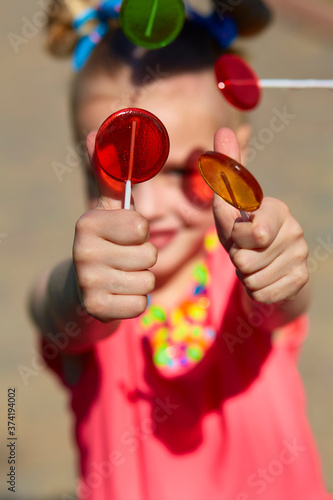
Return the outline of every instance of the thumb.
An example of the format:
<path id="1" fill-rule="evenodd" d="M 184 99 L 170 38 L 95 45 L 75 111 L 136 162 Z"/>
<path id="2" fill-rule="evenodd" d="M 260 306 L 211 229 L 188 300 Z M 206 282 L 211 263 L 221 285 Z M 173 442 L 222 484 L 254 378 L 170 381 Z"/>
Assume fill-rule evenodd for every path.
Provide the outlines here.
<path id="1" fill-rule="evenodd" d="M 221 128 L 215 133 L 214 140 L 214 151 L 224 154 L 237 161 L 240 161 L 240 150 L 238 142 L 235 133 L 231 129 L 227 128 Z"/>
<path id="2" fill-rule="evenodd" d="M 119 209 L 123 208 L 123 204 L 125 187 L 124 183 L 115 180 L 105 173 L 101 167 L 95 152 L 95 145 L 97 130 L 89 133 L 86 139 L 86 144 L 87 150 L 97 183 L 99 191 L 99 198 L 97 206 L 106 209 Z"/>
<path id="3" fill-rule="evenodd" d="M 238 219 L 240 215 L 239 211 L 226 202 L 218 195 L 214 194 L 213 205 L 213 209 L 216 227 L 220 241 L 228 252 L 232 244 L 231 237 L 231 233 L 236 219 Z M 237 161 L 240 161 L 240 148 L 235 134 L 230 128 L 221 128 L 216 133 L 214 139 L 214 150 L 217 152 L 222 153 Z"/>

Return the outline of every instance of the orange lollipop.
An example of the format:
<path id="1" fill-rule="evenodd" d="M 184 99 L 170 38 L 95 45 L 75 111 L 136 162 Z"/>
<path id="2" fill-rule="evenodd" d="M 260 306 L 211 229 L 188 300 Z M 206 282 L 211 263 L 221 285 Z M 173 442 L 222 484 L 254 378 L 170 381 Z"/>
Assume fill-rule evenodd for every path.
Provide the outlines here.
<path id="1" fill-rule="evenodd" d="M 247 212 L 252 212 L 260 207 L 263 197 L 263 193 L 259 184 L 252 174 L 240 163 L 221 153 L 213 152 L 207 152 L 200 156 L 198 164 L 201 175 L 212 190 L 227 202 L 239 210 L 244 220 L 248 220 Z"/>

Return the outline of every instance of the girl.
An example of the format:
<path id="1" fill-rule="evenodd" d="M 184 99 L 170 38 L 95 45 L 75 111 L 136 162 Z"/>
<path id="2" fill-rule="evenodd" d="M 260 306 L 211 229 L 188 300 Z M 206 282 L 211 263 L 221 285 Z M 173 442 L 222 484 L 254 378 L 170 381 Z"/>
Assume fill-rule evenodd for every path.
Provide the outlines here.
<path id="1" fill-rule="evenodd" d="M 238 160 L 245 152 L 249 128 L 221 98 L 214 82 L 213 64 L 220 51 L 209 31 L 188 21 L 179 37 L 169 46 L 152 52 L 132 45 L 114 23 L 75 79 L 72 97 L 73 121 L 77 140 L 86 136 L 89 159 L 84 166 L 89 195 L 88 210 L 76 223 L 72 257 L 59 263 L 36 281 L 31 294 L 31 311 L 41 334 L 41 348 L 46 362 L 68 389 L 75 418 L 75 433 L 80 455 L 80 476 L 77 486 L 78 499 L 152 500 L 156 499 L 213 500 L 292 499 L 313 500 L 326 499 L 317 453 L 305 413 L 303 390 L 296 367 L 296 357 L 307 330 L 306 310 L 309 304 L 307 249 L 301 228 L 283 202 L 267 197 L 248 222 L 241 222 L 238 211 L 210 192 L 197 173 L 197 158 L 203 152 L 211 149 L 214 135 L 214 149 Z M 145 108 L 160 118 L 169 132 L 171 148 L 167 163 L 156 177 L 133 188 L 132 210 L 122 210 L 123 185 L 106 185 L 93 155 L 96 130 L 108 115 L 126 106 Z M 58 20 L 64 14 L 59 9 L 50 22 L 52 44 L 58 47 L 69 32 Z"/>

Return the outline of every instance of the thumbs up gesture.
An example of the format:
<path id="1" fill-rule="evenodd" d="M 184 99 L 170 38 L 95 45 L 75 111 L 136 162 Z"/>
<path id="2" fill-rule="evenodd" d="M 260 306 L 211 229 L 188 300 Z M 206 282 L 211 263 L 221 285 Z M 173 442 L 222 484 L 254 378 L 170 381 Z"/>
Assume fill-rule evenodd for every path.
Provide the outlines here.
<path id="1" fill-rule="evenodd" d="M 284 203 L 274 198 L 264 198 L 260 208 L 251 214 L 249 222 L 241 221 L 239 212 L 219 197 L 215 195 L 213 206 L 216 227 L 221 242 L 227 251 L 236 269 L 237 276 L 246 288 L 248 295 L 257 301 L 265 303 L 272 303 L 294 299 L 308 281 L 309 277 L 307 267 L 308 248 L 304 238 L 303 230 Z M 240 159 L 238 143 L 234 133 L 229 129 L 223 128 L 216 133 L 214 146 L 216 151 L 221 152 L 236 160 Z"/>
<path id="2" fill-rule="evenodd" d="M 155 276 L 149 269 L 157 262 L 157 248 L 149 242 L 149 226 L 147 220 L 133 209 L 129 210 L 122 209 L 123 199 L 123 189 L 119 189 L 119 183 L 103 182 L 102 173 L 96 164 L 94 157 L 95 131 L 87 137 L 87 147 L 90 159 L 94 167 L 100 195 L 97 206 L 80 217 L 76 224 L 73 248 L 73 259 L 79 292 L 82 303 L 88 314 L 104 323 L 117 319 L 133 318 L 139 315 L 145 310 L 147 302 L 147 295 L 155 288 Z"/>

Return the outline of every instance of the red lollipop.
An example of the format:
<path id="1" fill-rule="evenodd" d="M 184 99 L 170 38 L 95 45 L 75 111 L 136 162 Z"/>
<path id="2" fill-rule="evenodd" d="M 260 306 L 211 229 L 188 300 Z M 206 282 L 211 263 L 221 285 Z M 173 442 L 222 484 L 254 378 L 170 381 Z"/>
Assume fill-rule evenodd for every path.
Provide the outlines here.
<path id="1" fill-rule="evenodd" d="M 260 79 L 252 69 L 241 57 L 231 54 L 224 54 L 218 58 L 215 64 L 215 71 L 218 87 L 226 99 L 234 106 L 244 111 L 250 110 L 256 107 L 260 100 L 262 88 L 276 88 L 299 89 L 333 89 L 333 80 L 307 79 Z"/>
<path id="2" fill-rule="evenodd" d="M 248 64 L 240 57 L 232 54 L 224 54 L 218 58 L 215 64 L 215 72 L 219 88 L 226 99 L 234 106 L 244 111 L 250 110 L 256 107 L 261 97 L 261 88 L 258 77 Z"/>
<path id="3" fill-rule="evenodd" d="M 158 173 L 166 161 L 169 153 L 169 139 L 168 134 L 163 124 L 158 118 L 148 111 L 136 108 L 128 108 L 116 112 L 106 119 L 99 129 L 96 136 L 95 153 L 100 166 L 107 175 L 116 180 L 126 183 L 124 208 L 130 208 L 131 184 L 143 182 L 150 179 Z"/>

